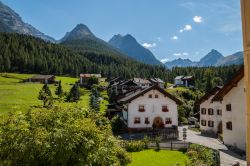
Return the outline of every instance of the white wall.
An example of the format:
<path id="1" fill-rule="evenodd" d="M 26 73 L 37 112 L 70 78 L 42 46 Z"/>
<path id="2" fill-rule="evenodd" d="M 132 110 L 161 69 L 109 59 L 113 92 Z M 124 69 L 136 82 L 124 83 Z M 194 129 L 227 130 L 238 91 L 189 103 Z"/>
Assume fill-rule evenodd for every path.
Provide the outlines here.
<path id="1" fill-rule="evenodd" d="M 200 126 L 201 130 L 205 130 L 204 131 L 217 133 L 218 131 L 218 126 L 221 121 L 222 121 L 222 117 L 221 115 L 217 115 L 217 109 L 222 109 L 222 103 L 218 102 L 215 102 L 211 103 L 211 101 L 214 96 L 213 94 L 209 99 L 200 104 Z M 211 121 L 209 120 L 214 121 L 214 127 L 209 127 L 208 125 L 208 121 Z M 208 109 L 211 108 L 214 110 L 214 114 L 213 115 L 209 115 L 208 113 Z M 201 110 L 202 108 L 206 108 L 206 114 L 201 114 Z M 201 120 L 206 120 L 206 126 L 202 126 L 201 124 Z M 222 113 L 223 115 L 223 112 Z"/>
<path id="2" fill-rule="evenodd" d="M 245 150 L 246 148 L 246 104 L 245 100 L 244 83 L 244 79 L 243 79 L 238 83 L 237 87 L 234 87 L 223 99 L 223 109 L 222 107 L 223 113 L 223 137 L 224 143 L 230 145 L 235 146 L 241 150 Z M 227 121 L 232 121 L 232 130 L 230 130 L 226 129 L 226 122 L 229 122 Z M 226 104 L 231 104 L 231 111 L 226 111 Z"/>
<path id="3" fill-rule="evenodd" d="M 170 127 L 173 125 L 178 125 L 178 120 L 177 105 L 174 101 L 167 97 L 166 97 L 161 93 L 157 90 L 151 90 L 142 96 L 137 98 L 129 103 L 128 106 L 128 127 L 131 128 L 148 128 L 152 127 L 153 123 L 155 117 L 162 117 L 165 127 Z M 141 123 L 139 124 L 134 124 L 134 118 L 136 117 L 140 117 L 141 119 Z M 172 119 L 172 124 L 168 124 L 170 125 L 165 124 L 165 118 L 166 118 L 169 117 Z M 162 112 L 162 107 L 163 105 L 167 105 L 169 110 L 169 112 Z M 146 112 L 140 112 L 138 111 L 139 105 L 144 105 L 145 111 Z M 149 124 L 145 124 L 145 118 L 148 117 L 150 122 Z M 147 97 L 150 94 L 152 94 L 152 98 Z M 158 94 L 158 98 L 155 98 L 155 94 Z"/>

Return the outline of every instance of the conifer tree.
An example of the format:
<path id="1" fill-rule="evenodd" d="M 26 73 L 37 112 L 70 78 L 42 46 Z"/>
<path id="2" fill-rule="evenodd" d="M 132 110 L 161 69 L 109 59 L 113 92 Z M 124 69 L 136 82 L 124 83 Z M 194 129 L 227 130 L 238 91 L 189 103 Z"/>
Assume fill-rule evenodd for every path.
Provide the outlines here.
<path id="1" fill-rule="evenodd" d="M 38 99 L 43 101 L 44 108 L 45 107 L 51 107 L 53 104 L 53 97 L 51 92 L 47 84 L 44 84 L 44 85 L 40 91 L 39 94 Z"/>
<path id="2" fill-rule="evenodd" d="M 63 94 L 63 91 L 61 83 L 61 81 L 59 81 L 59 84 L 56 89 L 55 94 L 59 96 L 60 98 Z"/>
<path id="3" fill-rule="evenodd" d="M 74 84 L 71 89 L 67 97 L 67 101 L 70 102 L 78 102 L 80 98 L 80 93 L 79 86 L 76 84 Z"/>

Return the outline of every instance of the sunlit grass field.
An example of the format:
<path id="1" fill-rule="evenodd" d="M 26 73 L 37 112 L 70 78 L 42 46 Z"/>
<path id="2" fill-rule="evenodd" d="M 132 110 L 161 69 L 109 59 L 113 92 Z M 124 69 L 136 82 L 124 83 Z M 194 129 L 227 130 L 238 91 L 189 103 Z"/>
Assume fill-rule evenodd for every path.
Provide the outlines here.
<path id="1" fill-rule="evenodd" d="M 130 165 L 129 163 L 129 166 L 178 166 L 185 166 L 188 161 L 188 157 L 183 153 L 179 151 L 175 151 L 165 150 L 156 151 L 151 149 L 152 150 L 146 150 L 138 152 L 133 152 L 131 153 L 132 157 L 132 161 Z"/>
<path id="2" fill-rule="evenodd" d="M 26 74 L 6 73 L 0 73 L 0 113 L 4 113 L 12 111 L 20 111 L 24 112 L 28 110 L 32 106 L 37 106 L 42 105 L 42 101 L 38 100 L 38 96 L 39 92 L 43 85 L 44 84 L 36 83 L 23 82 L 23 80 L 31 77 L 35 74 Z M 82 95 L 80 100 L 78 103 L 74 103 L 62 102 L 56 101 L 55 104 L 63 107 L 71 105 L 75 105 L 84 108 L 89 108 L 89 99 L 90 91 L 85 88 L 80 89 Z M 56 80 L 61 80 L 62 86 L 64 92 L 68 92 L 72 86 L 79 78 L 66 77 L 56 76 Z M 100 110 L 103 111 L 106 109 L 106 104 L 108 104 L 108 100 L 102 100 L 100 106 Z M 58 97 L 54 93 L 57 85 L 51 84 L 49 86 L 54 98 Z M 101 97 L 107 99 L 107 91 L 101 92 Z"/>

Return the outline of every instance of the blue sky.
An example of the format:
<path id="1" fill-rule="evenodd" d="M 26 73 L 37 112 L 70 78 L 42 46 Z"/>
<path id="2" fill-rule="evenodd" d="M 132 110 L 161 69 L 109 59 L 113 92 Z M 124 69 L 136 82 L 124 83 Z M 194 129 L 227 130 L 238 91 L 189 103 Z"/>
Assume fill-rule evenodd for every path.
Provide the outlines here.
<path id="1" fill-rule="evenodd" d="M 71 30 L 79 23 L 86 24 L 96 36 L 107 41 L 115 34 L 120 34 L 124 35 L 128 33 L 134 36 L 138 42 L 150 49 L 159 60 L 171 60 L 179 58 L 188 58 L 192 60 L 198 60 L 212 49 L 216 49 L 224 55 L 228 55 L 243 50 L 242 45 L 241 19 L 240 14 L 240 0 L 144 0 L 48 0 L 1 0 L 6 4 L 16 11 L 21 16 L 25 22 L 29 23 L 46 34 L 58 39 L 62 38 L 66 32 Z"/>

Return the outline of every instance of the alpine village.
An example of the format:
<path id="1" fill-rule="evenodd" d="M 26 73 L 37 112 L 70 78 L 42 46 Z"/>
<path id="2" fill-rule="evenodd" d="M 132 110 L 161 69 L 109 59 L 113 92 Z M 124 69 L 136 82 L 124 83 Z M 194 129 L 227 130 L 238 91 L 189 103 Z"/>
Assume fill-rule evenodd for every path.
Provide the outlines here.
<path id="1" fill-rule="evenodd" d="M 52 2 L 36 2 L 28 1 L 23 3 L 36 4 L 37 11 L 33 15 L 31 11 L 35 11 L 31 6 L 27 7 L 16 0 L 3 0 L 0 4 L 0 166 L 58 166 L 62 165 L 99 166 L 216 166 L 248 166 L 250 155 L 248 140 L 249 120 L 247 116 L 249 102 L 246 96 L 249 92 L 246 80 L 248 69 L 244 68 L 244 52 L 242 43 L 240 49 L 231 54 L 224 55 L 214 48 L 204 51 L 196 52 L 199 60 L 193 60 L 181 58 L 190 55 L 186 52 L 173 54 L 178 59 L 157 60 L 155 47 L 165 40 L 158 37 L 158 43 L 143 43 L 146 34 L 139 31 L 132 31 L 138 33 L 140 40 L 129 34 L 116 34 L 110 39 L 103 37 L 98 29 L 105 29 L 107 25 L 98 27 L 91 23 L 93 30 L 99 33 L 95 34 L 83 22 L 89 17 L 81 17 L 78 24 L 63 37 L 57 40 L 43 33 L 24 20 L 20 15 L 24 15 L 38 25 L 40 7 Z M 170 42 L 178 42 L 182 36 L 195 28 L 205 26 L 209 21 L 200 16 L 194 16 L 191 24 L 178 31 L 178 35 L 172 37 Z M 250 25 L 250 0 L 242 0 L 238 5 L 239 23 L 243 21 L 243 25 Z M 164 2 L 164 4 L 181 3 L 180 7 L 186 10 L 195 10 L 195 3 L 200 3 L 212 5 L 211 2 L 200 2 L 192 0 L 184 0 L 176 2 Z M 67 22 L 68 14 L 76 12 L 71 9 L 60 16 L 63 22 Z M 53 27 L 53 21 L 37 27 L 47 26 L 59 31 L 60 27 Z M 71 2 L 62 2 L 58 0 L 55 9 Z M 224 44 L 219 46 L 225 50 L 231 47 L 226 40 Z M 127 26 L 120 30 L 124 33 L 137 28 L 130 25 L 130 29 L 126 30 Z M 199 48 L 203 43 L 195 45 L 190 39 L 189 44 Z M 85 0 L 86 8 L 91 7 L 89 0 Z M 115 20 L 117 10 L 113 11 L 109 8 Z M 223 0 L 218 5 L 228 5 L 227 1 Z M 244 16 L 240 17 L 243 12 L 248 14 L 244 23 Z M 250 32 L 243 32 L 243 40 L 248 38 L 244 36 Z M 58 11 L 51 13 L 51 20 Z M 168 15 L 178 15 L 169 11 Z M 82 4 L 83 0 L 74 2 Z M 111 2 L 117 5 L 122 2 Z M 139 24 L 135 21 L 128 24 Z M 212 1 L 214 6 L 218 1 Z M 107 7 L 103 1 L 103 8 Z M 135 4 L 134 0 L 128 3 Z M 98 20 L 103 25 L 103 20 Z M 170 53 L 165 51 L 165 56 Z"/>

